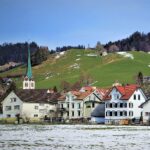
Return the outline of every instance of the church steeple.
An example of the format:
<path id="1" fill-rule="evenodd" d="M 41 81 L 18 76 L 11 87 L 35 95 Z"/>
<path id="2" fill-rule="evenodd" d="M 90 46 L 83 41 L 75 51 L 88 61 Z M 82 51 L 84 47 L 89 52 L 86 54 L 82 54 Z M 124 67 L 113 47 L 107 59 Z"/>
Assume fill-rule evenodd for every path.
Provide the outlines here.
<path id="1" fill-rule="evenodd" d="M 30 48 L 28 44 L 28 59 L 27 68 L 26 77 L 24 78 L 23 85 L 23 89 L 35 89 L 35 81 L 33 80 L 32 73 L 31 59 L 30 52 Z"/>
<path id="2" fill-rule="evenodd" d="M 29 80 L 30 79 L 32 78 L 32 71 L 31 62 L 30 49 L 29 44 L 28 47 L 28 61 L 27 70 L 27 74 L 26 74 Z"/>

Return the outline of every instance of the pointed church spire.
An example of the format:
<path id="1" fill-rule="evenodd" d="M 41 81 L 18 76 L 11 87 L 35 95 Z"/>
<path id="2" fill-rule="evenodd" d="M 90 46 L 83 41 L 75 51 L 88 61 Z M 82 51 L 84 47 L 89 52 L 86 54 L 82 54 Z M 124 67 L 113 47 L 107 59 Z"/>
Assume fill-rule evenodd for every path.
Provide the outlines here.
<path id="1" fill-rule="evenodd" d="M 28 79 L 31 79 L 32 77 L 32 72 L 31 61 L 30 50 L 30 46 L 28 44 L 28 60 L 27 71 L 27 75 Z"/>

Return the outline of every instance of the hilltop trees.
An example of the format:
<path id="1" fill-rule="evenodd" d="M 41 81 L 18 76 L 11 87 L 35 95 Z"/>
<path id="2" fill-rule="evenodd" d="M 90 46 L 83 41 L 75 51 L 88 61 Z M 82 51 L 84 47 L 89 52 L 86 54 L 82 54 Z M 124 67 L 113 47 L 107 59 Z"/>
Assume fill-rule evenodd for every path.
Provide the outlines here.
<path id="1" fill-rule="evenodd" d="M 36 65 L 40 64 L 44 61 L 47 60 L 48 57 L 50 53 L 49 52 L 47 47 L 40 47 L 32 56 L 31 62 L 32 60 L 32 65 Z"/>
<path id="2" fill-rule="evenodd" d="M 5 63 L 9 63 L 11 61 L 15 62 L 19 62 L 26 63 L 27 61 L 28 51 L 28 43 L 26 42 L 24 43 L 18 43 L 14 44 L 10 43 L 5 43 L 1 45 L 0 46 L 0 65 L 4 65 Z M 31 42 L 29 45 L 30 45 L 30 49 L 32 57 L 32 61 L 33 65 L 35 65 L 39 64 L 47 59 L 49 54 L 50 54 L 49 49 L 48 51 L 48 47 L 39 47 L 35 42 Z"/>
<path id="3" fill-rule="evenodd" d="M 110 53 L 112 50 L 121 51 L 129 51 L 133 50 L 140 51 L 138 50 L 142 51 L 146 51 L 144 52 L 150 51 L 150 33 L 147 34 L 141 33 L 137 31 L 138 32 L 135 32 L 130 36 L 127 38 L 113 42 L 109 42 L 104 46 Z M 115 48 L 116 46 L 118 48 Z M 115 47 L 114 46 L 115 44 Z"/>

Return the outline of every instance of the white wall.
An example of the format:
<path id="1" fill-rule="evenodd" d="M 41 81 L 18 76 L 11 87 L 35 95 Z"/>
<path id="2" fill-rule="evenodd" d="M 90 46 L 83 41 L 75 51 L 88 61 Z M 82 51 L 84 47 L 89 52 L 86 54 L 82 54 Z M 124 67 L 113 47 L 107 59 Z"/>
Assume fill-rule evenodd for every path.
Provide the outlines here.
<path id="1" fill-rule="evenodd" d="M 90 118 L 91 116 L 91 114 L 93 111 L 97 106 L 98 104 L 99 106 L 100 100 L 100 99 L 96 97 L 92 92 L 91 94 L 84 99 L 83 110 L 84 114 L 83 115 L 84 118 Z M 94 107 L 92 107 L 92 103 L 94 102 Z"/>
<path id="2" fill-rule="evenodd" d="M 3 107 L 3 117 L 6 118 L 7 118 L 7 115 L 10 115 L 11 119 L 12 118 L 16 117 L 16 114 L 21 114 L 22 107 L 23 103 L 16 94 L 12 91 L 4 100 L 2 103 Z M 15 106 L 18 105 L 20 106 L 20 109 L 18 110 L 14 109 L 14 105 Z M 6 106 L 11 106 L 11 110 L 6 110 Z M 14 102 L 13 103 L 12 98 L 16 98 L 16 101 Z"/>
<path id="3" fill-rule="evenodd" d="M 108 120 L 116 120 L 125 119 L 140 118 L 142 110 L 143 109 L 138 107 L 141 105 L 144 101 L 145 103 L 146 98 L 141 89 L 137 89 L 132 95 L 129 99 L 130 100 L 122 100 L 120 99 L 121 95 L 116 89 L 115 87 L 110 94 L 112 97 L 111 99 L 105 102 L 105 119 Z M 127 111 L 127 116 L 106 116 L 106 112 L 108 112 L 109 111 L 119 111 L 117 112 L 122 111 Z M 126 107 L 122 108 L 108 108 L 106 107 L 107 103 L 127 103 L 127 107 L 125 108 Z M 131 108 L 129 107 L 129 103 L 133 103 L 133 108 Z M 133 111 L 133 116 L 130 116 L 129 113 L 131 111 Z M 118 98 L 113 95 L 115 95 L 118 94 L 119 96 L 119 98 Z M 134 100 L 134 93 L 136 96 L 136 100 Z M 140 100 L 138 100 L 138 95 L 140 95 Z"/>
<path id="4" fill-rule="evenodd" d="M 38 103 L 23 103 L 22 115 L 23 117 L 34 118 L 40 118 L 45 116 L 46 114 L 47 116 L 50 115 L 50 110 L 54 110 L 54 111 L 56 110 L 56 106 L 54 105 L 43 103 L 42 104 Z M 38 116 L 35 116 L 36 115 Z"/>
<path id="5" fill-rule="evenodd" d="M 145 103 L 147 104 L 144 104 L 143 109 L 143 123 L 148 123 L 150 120 L 150 100 Z M 148 113 L 147 115 L 145 114 Z"/>

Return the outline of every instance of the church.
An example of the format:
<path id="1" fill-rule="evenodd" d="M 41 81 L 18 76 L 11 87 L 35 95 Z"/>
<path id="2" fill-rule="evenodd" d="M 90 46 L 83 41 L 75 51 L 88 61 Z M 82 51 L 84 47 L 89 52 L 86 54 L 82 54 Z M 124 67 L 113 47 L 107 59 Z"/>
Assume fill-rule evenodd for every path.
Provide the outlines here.
<path id="1" fill-rule="evenodd" d="M 41 120 L 43 118 L 46 116 L 51 117 L 56 117 L 53 115 L 55 115 L 57 103 L 57 99 L 60 95 L 59 93 L 55 93 L 47 89 L 36 89 L 35 86 L 35 82 L 33 78 L 32 71 L 30 51 L 30 47 L 28 47 L 28 56 L 27 71 L 23 81 L 23 89 L 19 89 L 15 91 L 11 91 L 3 100 L 2 102 L 3 118 L 16 118 L 16 116 L 20 116 L 24 121 L 32 122 Z"/>

